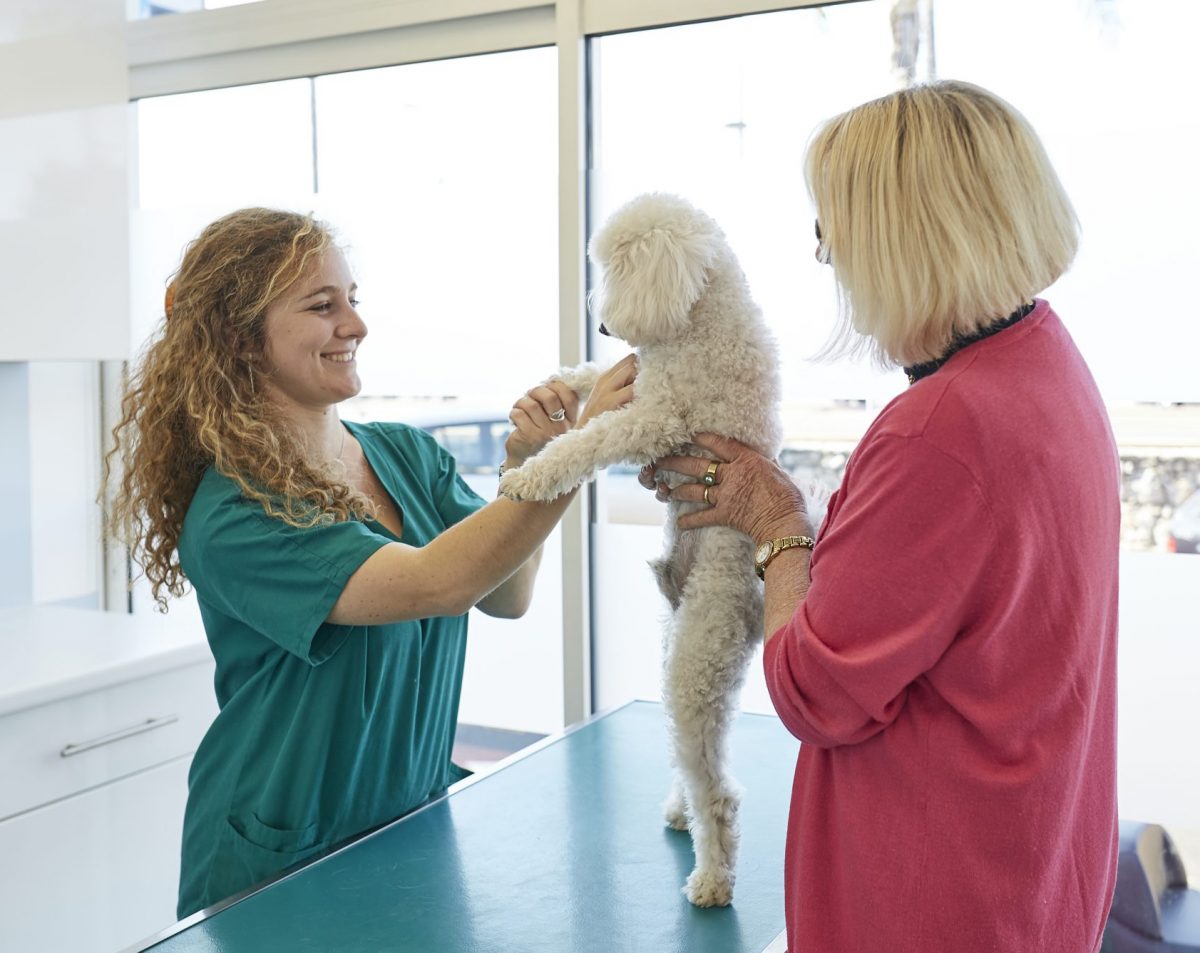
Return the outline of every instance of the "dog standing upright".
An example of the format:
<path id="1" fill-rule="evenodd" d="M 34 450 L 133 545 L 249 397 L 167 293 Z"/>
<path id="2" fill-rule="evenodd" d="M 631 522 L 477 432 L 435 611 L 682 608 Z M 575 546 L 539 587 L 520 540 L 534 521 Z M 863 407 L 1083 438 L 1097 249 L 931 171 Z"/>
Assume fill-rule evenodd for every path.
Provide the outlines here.
<path id="1" fill-rule="evenodd" d="M 710 217 L 678 196 L 653 193 L 637 197 L 614 213 L 591 240 L 588 254 L 604 272 L 599 297 L 602 332 L 622 339 L 637 350 L 639 368 L 633 401 L 555 439 L 521 467 L 504 473 L 499 489 L 517 500 L 549 500 L 567 492 L 605 466 L 621 462 L 641 464 L 675 453 L 707 455 L 688 441 L 698 432 L 709 431 L 733 437 L 774 458 L 780 449 L 779 384 L 775 342 L 752 299 L 744 275 L 720 228 Z M 689 901 L 700 906 L 725 906 L 732 900 L 738 839 L 739 788 L 729 773 L 727 737 L 748 664 L 762 633 L 762 589 L 753 567 L 754 540 L 728 527 L 678 532 L 679 513 L 704 505 L 672 502 L 667 505 L 664 554 L 651 564 L 670 611 L 664 634 L 664 704 L 671 734 L 674 781 L 664 809 L 668 825 L 691 833 L 696 863 L 684 890 Z M 555 374 L 583 397 L 589 393 L 601 369 L 590 363 Z M 672 487 L 690 478 L 660 473 Z"/>

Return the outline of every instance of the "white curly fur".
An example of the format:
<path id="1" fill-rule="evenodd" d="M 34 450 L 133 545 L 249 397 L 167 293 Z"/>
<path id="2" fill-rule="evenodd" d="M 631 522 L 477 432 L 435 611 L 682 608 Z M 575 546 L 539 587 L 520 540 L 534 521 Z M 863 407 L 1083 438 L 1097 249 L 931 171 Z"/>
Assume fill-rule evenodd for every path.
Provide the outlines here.
<path id="1" fill-rule="evenodd" d="M 694 433 L 709 431 L 731 436 L 774 458 L 780 449 L 779 382 L 775 344 L 720 228 L 710 217 L 677 196 L 655 193 L 636 197 L 611 216 L 591 242 L 588 254 L 605 271 L 598 296 L 602 326 L 637 349 L 639 368 L 633 401 L 557 438 L 521 467 L 505 473 L 499 489 L 513 500 L 550 500 L 568 491 L 604 467 L 621 461 L 641 464 L 679 452 L 705 457 L 704 451 L 688 442 Z M 731 902 L 735 876 L 740 790 L 728 771 L 727 737 L 741 686 L 762 628 L 762 592 L 753 569 L 753 541 L 736 530 L 719 526 L 680 534 L 676 527 L 679 513 L 704 505 L 672 502 L 667 507 L 664 554 L 651 565 L 670 610 L 664 633 L 664 704 L 671 734 L 674 783 L 663 810 L 670 827 L 691 832 L 696 863 L 684 890 L 692 904 L 719 907 Z M 590 363 L 555 374 L 584 397 L 589 393 L 601 369 Z M 662 473 L 672 486 L 691 478 Z"/>

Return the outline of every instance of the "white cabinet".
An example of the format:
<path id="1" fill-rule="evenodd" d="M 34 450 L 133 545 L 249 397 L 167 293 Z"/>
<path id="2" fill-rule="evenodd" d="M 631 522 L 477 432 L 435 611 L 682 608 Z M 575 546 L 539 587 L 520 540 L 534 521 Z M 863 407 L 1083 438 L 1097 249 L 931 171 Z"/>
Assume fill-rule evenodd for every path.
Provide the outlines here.
<path id="1" fill-rule="evenodd" d="M 0 718 L 0 763 L 10 778 L 0 789 L 0 821 L 33 808 L 118 779 L 194 751 L 216 712 L 210 662 L 200 662 L 15 712 Z"/>
<path id="2" fill-rule="evenodd" d="M 0 612 L 0 643 L 24 629 L 23 661 L 40 650 L 41 662 L 13 666 L 25 675 L 0 679 L 0 749 L 4 778 L 0 785 L 0 950 L 78 953 L 114 953 L 174 923 L 180 840 L 191 756 L 216 713 L 212 661 L 202 643 L 190 645 L 177 629 L 169 638 L 154 622 L 100 613 Z M 68 690 L 57 690 L 45 672 L 71 670 Z M 97 654 L 85 665 L 85 646 Z M 153 637 L 164 643 L 149 651 Z"/>
<path id="3" fill-rule="evenodd" d="M 190 755 L 47 805 L 0 824 L 0 950 L 46 953 L 114 953 L 174 923 L 180 837 Z"/>

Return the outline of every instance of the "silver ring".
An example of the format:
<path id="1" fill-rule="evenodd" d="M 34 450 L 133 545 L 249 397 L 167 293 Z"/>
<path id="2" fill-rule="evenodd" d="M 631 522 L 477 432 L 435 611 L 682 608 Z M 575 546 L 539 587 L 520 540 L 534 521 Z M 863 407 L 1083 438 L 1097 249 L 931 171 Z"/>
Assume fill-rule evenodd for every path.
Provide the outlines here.
<path id="1" fill-rule="evenodd" d="M 556 422 L 560 422 L 564 420 L 566 415 L 564 408 L 560 408 L 549 415 L 549 420 Z"/>
<path id="2" fill-rule="evenodd" d="M 707 488 L 716 484 L 716 476 L 718 463 L 714 461 L 709 463 L 706 471 L 702 479 Z"/>
<path id="3" fill-rule="evenodd" d="M 710 500 L 709 496 L 709 492 L 711 488 L 711 485 L 706 484 L 703 491 L 703 500 L 707 505 L 711 506 L 715 506 L 714 502 Z"/>

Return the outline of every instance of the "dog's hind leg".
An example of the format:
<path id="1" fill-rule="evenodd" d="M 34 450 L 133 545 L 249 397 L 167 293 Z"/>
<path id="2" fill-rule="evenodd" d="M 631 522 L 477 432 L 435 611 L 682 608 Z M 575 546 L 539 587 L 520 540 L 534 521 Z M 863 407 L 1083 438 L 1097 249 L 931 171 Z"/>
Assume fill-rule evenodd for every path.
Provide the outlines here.
<path id="1" fill-rule="evenodd" d="M 723 906 L 731 902 L 735 876 L 740 792 L 728 769 L 728 735 L 748 663 L 760 634 L 761 594 L 753 574 L 750 541 L 730 529 L 706 530 L 675 619 L 673 638 L 667 660 L 664 700 L 672 732 L 675 765 L 686 802 L 696 864 L 684 891 L 690 901 L 699 906 Z"/>
<path id="2" fill-rule="evenodd" d="M 678 743 L 672 736 L 671 745 L 671 783 L 669 792 L 662 806 L 664 820 L 667 826 L 676 831 L 689 831 L 689 815 L 686 791 L 686 784 L 678 753 Z M 670 703 L 666 702 L 668 714 L 668 721 L 672 724 L 674 719 L 670 717 Z M 669 631 L 664 638 L 664 646 L 668 645 L 671 637 Z M 665 660 L 670 658 L 669 648 L 665 650 Z M 666 674 L 669 678 L 669 669 Z"/>
<path id="3" fill-rule="evenodd" d="M 669 669 L 676 617 L 683 597 L 683 587 L 690 572 L 695 553 L 694 534 L 681 535 L 677 529 L 676 522 L 682 506 L 689 510 L 699 508 L 677 503 L 669 504 L 664 532 L 665 542 L 663 556 L 649 562 L 659 590 L 667 602 L 670 611 L 664 621 L 662 656 L 664 663 L 664 681 L 669 681 Z M 663 806 L 664 821 L 670 828 L 680 831 L 688 830 L 688 813 L 684 782 L 673 751 L 671 765 L 672 780 L 670 790 Z"/>
<path id="4" fill-rule="evenodd" d="M 669 664 L 676 612 L 679 606 L 681 594 L 676 584 L 670 563 L 666 558 L 651 563 L 661 590 L 670 604 L 670 614 L 664 623 L 663 643 L 664 681 L 670 680 Z M 676 745 L 672 743 L 671 771 L 672 779 L 669 793 L 663 805 L 664 819 L 668 827 L 678 831 L 688 831 L 688 813 L 684 782 L 675 752 Z"/>

